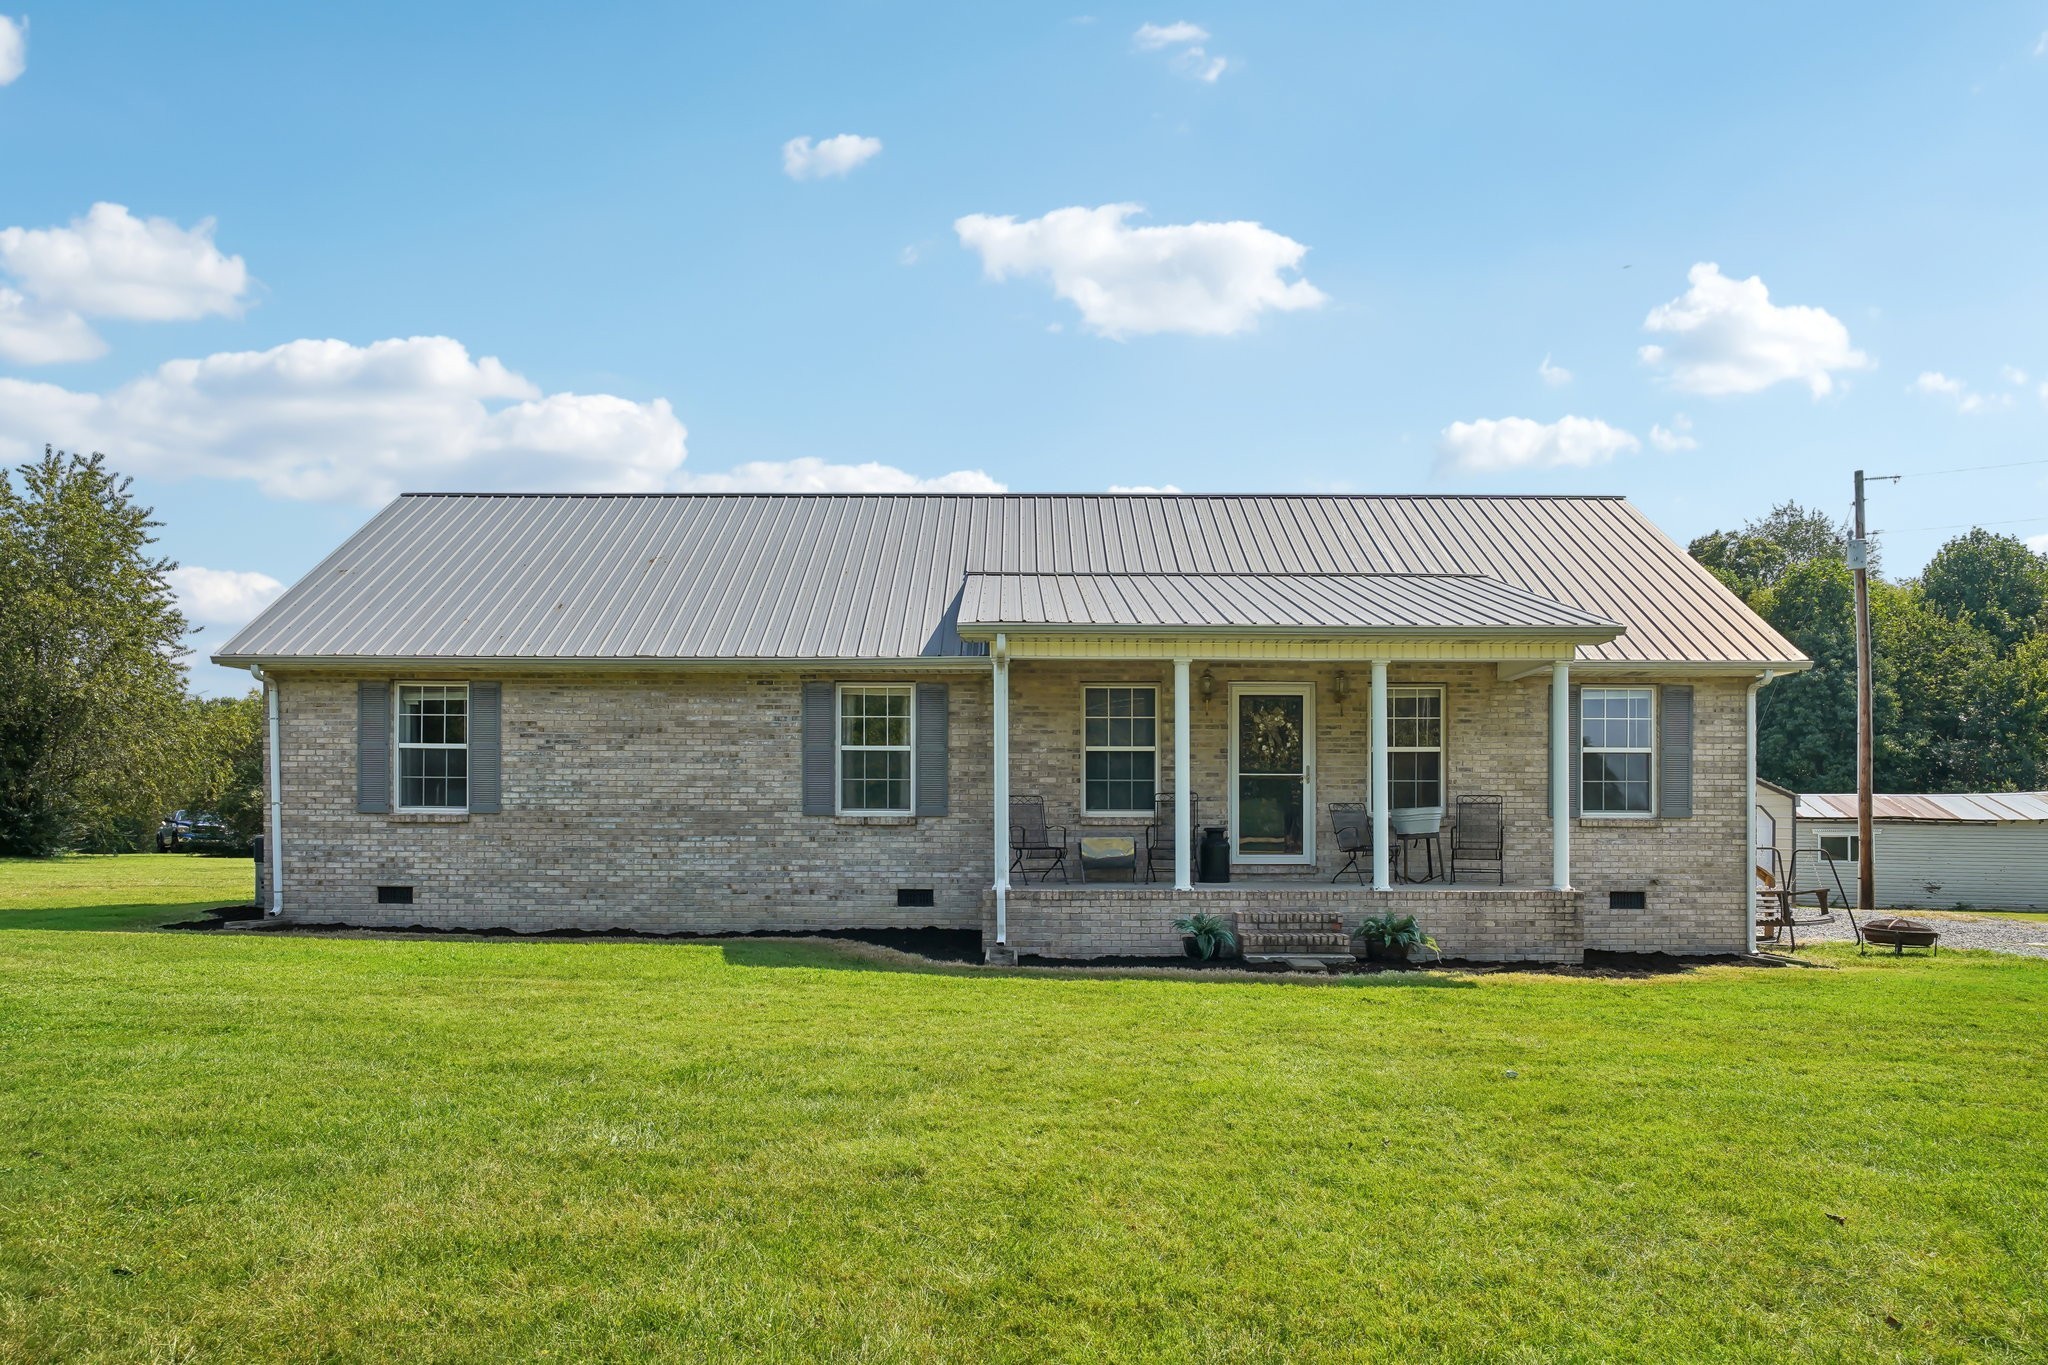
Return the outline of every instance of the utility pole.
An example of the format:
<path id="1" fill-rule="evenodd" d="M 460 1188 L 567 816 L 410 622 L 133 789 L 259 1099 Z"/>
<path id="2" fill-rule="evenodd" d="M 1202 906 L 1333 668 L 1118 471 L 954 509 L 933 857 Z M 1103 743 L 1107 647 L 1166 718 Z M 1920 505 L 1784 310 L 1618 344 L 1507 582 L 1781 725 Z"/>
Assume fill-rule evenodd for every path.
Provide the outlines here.
<path id="1" fill-rule="evenodd" d="M 1874 746 L 1873 741 L 1872 643 L 1869 612 L 1868 557 L 1865 504 L 1865 473 L 1859 469 L 1854 474 L 1853 538 L 1848 548 L 1848 562 L 1853 572 L 1857 670 L 1856 749 L 1858 856 L 1858 908 L 1865 911 L 1874 909 L 1874 852 L 1872 843 Z"/>

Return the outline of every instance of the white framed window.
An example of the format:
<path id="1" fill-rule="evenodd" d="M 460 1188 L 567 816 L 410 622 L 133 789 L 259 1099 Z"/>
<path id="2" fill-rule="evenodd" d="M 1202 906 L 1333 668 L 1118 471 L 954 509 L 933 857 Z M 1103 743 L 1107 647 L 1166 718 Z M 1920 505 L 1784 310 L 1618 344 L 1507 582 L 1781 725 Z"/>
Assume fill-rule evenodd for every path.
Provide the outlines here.
<path id="1" fill-rule="evenodd" d="M 1582 814 L 1589 817 L 1645 818 L 1654 814 L 1654 730 L 1655 690 L 1647 687 L 1587 688 L 1581 689 L 1580 710 L 1581 734 L 1579 769 Z"/>
<path id="2" fill-rule="evenodd" d="M 913 813 L 914 688 L 907 684 L 840 684 L 838 688 L 838 723 L 837 770 L 838 810 L 843 814 L 908 816 Z"/>
<path id="3" fill-rule="evenodd" d="M 460 683 L 401 683 L 395 688 L 397 809 L 401 811 L 459 812 L 468 810 L 468 685 Z"/>
<path id="4" fill-rule="evenodd" d="M 1848 863 L 1860 861 L 1860 836 L 1855 834 L 1830 835 L 1824 834 L 1818 837 L 1818 849 L 1820 857 L 1825 861 Z"/>
<path id="5" fill-rule="evenodd" d="M 1444 805 L 1444 689 L 1439 686 L 1394 686 L 1387 689 L 1388 797 L 1390 809 L 1439 808 Z"/>
<path id="6" fill-rule="evenodd" d="M 1085 685 L 1083 701 L 1084 722 L 1083 811 L 1085 815 L 1151 816 L 1156 809 L 1157 769 L 1158 687 L 1139 684 Z"/>

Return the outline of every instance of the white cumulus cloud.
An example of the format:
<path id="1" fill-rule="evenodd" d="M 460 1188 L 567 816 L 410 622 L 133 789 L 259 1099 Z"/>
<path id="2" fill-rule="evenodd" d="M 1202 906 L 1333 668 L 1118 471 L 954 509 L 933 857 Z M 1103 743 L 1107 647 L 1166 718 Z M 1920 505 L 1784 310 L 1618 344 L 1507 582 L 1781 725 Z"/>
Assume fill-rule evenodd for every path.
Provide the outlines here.
<path id="1" fill-rule="evenodd" d="M 1178 49 L 1172 60 L 1173 68 L 1182 74 L 1207 83 L 1215 83 L 1231 64 L 1228 58 L 1210 55 L 1204 46 L 1210 38 L 1209 30 L 1184 20 L 1167 24 L 1144 23 L 1133 33 L 1133 44 L 1141 52 L 1158 52 L 1171 48 Z"/>
<path id="2" fill-rule="evenodd" d="M 206 219 L 187 229 L 161 216 L 137 220 L 124 205 L 100 202 L 67 226 L 41 229 L 10 227 L 0 231 L 0 268 L 12 275 L 24 292 L 46 305 L 71 309 L 82 315 L 148 321 L 184 320 L 240 313 L 251 280 L 242 257 L 224 255 L 214 244 L 215 221 Z"/>
<path id="3" fill-rule="evenodd" d="M 1574 376 L 1569 369 L 1553 364 L 1550 355 L 1546 354 L 1540 363 L 1537 371 L 1543 382 L 1549 387 L 1561 387 L 1571 383 Z"/>
<path id="4" fill-rule="evenodd" d="M 266 350 L 170 361 L 103 395 L 0 377 L 0 445 L 35 450 L 42 442 L 105 451 L 115 466 L 134 473 L 249 480 L 276 497 L 376 505 L 406 489 L 544 488 L 571 491 L 660 489 L 685 459 L 685 430 L 664 399 L 643 404 L 608 395 L 547 394 L 491 357 L 472 358 L 461 344 L 446 337 L 414 337 L 358 346 L 336 340 L 299 340 Z"/>
<path id="5" fill-rule="evenodd" d="M 1608 462 L 1617 455 L 1638 450 L 1641 442 L 1632 434 L 1600 420 L 1567 415 L 1550 424 L 1520 417 L 1454 422 L 1442 431 L 1438 444 L 1440 468 L 1456 473 L 1481 474 L 1564 468 L 1585 468 Z"/>
<path id="6" fill-rule="evenodd" d="M 258 352 L 235 352 L 171 361 L 106 393 L 72 391 L 57 385 L 0 377 L 0 458 L 23 459 L 45 444 L 102 451 L 125 473 L 251 481 L 272 497 L 376 506 L 403 491 L 999 491 L 1002 486 L 978 470 L 921 478 L 882 464 L 833 465 L 817 459 L 747 464 L 721 474 L 685 472 L 686 430 L 664 398 L 641 402 L 606 394 L 547 393 L 493 357 L 473 357 L 459 342 L 445 337 L 414 337 L 356 345 L 336 340 L 300 340 Z"/>
<path id="7" fill-rule="evenodd" d="M 883 144 L 878 138 L 849 134 L 841 134 L 814 142 L 810 136 L 794 137 L 782 145 L 783 170 L 791 179 L 802 180 L 844 176 L 882 151 Z"/>
<path id="8" fill-rule="evenodd" d="M 252 282 L 242 257 L 224 255 L 213 242 L 215 223 L 208 218 L 187 229 L 166 218 L 136 219 L 124 205 L 101 202 L 66 226 L 35 229 L 16 226 L 0 229 L 0 268 L 18 288 L 0 284 L 0 357 L 31 365 L 89 359 L 105 353 L 105 344 L 86 320 L 93 317 L 146 321 L 171 321 L 240 313 Z"/>
<path id="9" fill-rule="evenodd" d="M 1869 368 L 1870 358 L 1852 346 L 1844 323 L 1819 307 L 1774 305 L 1760 277 L 1737 280 L 1723 276 L 1716 263 L 1702 262 L 1690 268 L 1688 292 L 1649 311 L 1644 329 L 1667 340 L 1639 348 L 1642 361 L 1665 371 L 1674 388 L 1709 395 L 1753 393 L 1787 381 L 1804 382 L 1816 398 L 1832 392 L 1838 372 Z"/>
<path id="10" fill-rule="evenodd" d="M 262 572 L 227 570 L 187 565 L 174 570 L 167 576 L 184 615 L 194 624 L 239 628 L 270 604 L 284 589 L 282 582 Z"/>
<path id="11" fill-rule="evenodd" d="M 1908 387 L 1908 391 L 1941 397 L 1953 403 L 1957 411 L 1964 414 L 1978 414 L 1995 407 L 2010 406 L 2011 398 L 2007 394 L 1987 395 L 1975 390 L 1963 380 L 1950 377 L 1938 371 L 1924 371 Z"/>
<path id="12" fill-rule="evenodd" d="M 1178 21 L 1167 24 L 1144 23 L 1134 32 L 1133 41 L 1140 50 L 1155 51 L 1171 46 L 1199 44 L 1208 41 L 1211 34 L 1201 26 L 1185 21 Z"/>
<path id="13" fill-rule="evenodd" d="M 2028 548 L 2037 554 L 2048 555 L 2048 534 L 2040 534 L 2028 537 L 2025 542 Z"/>
<path id="14" fill-rule="evenodd" d="M 832 464 L 812 456 L 779 462 L 746 462 L 728 471 L 702 474 L 684 473 L 676 482 L 680 492 L 875 493 L 939 492 L 944 493 L 1000 493 L 1007 487 L 980 470 L 956 471 L 934 477 L 921 477 L 882 463 Z"/>
<path id="15" fill-rule="evenodd" d="M 0 86 L 8 85 L 22 75 L 26 66 L 26 19 L 15 19 L 0 14 Z"/>
<path id="16" fill-rule="evenodd" d="M 2008 364 L 2001 367 L 2001 377 L 2009 384 L 2016 387 L 2024 387 L 2028 382 L 2028 375 L 2024 370 Z"/>
<path id="17" fill-rule="evenodd" d="M 1057 209 L 1031 220 L 972 213 L 953 224 L 962 244 L 980 254 L 986 278 L 999 281 L 1014 275 L 1045 275 L 1057 296 L 1074 304 L 1091 330 L 1112 338 L 1167 332 L 1224 336 L 1253 327 L 1262 312 L 1313 309 L 1327 297 L 1305 279 L 1293 278 L 1308 247 L 1252 221 L 1198 222 L 1181 225 L 1133 227 L 1126 220 L 1143 209 L 1135 203 Z"/>
<path id="18" fill-rule="evenodd" d="M 92 359 L 106 352 L 106 343 L 81 316 L 67 309 L 46 307 L 29 300 L 20 293 L 0 285 L 0 358 L 24 364 L 49 364 Z"/>
<path id="19" fill-rule="evenodd" d="M 1653 448 L 1664 453 L 1674 453 L 1698 448 L 1698 441 L 1691 433 L 1693 424 L 1687 416 L 1681 413 L 1674 416 L 1669 428 L 1659 424 L 1652 424 L 1648 438 Z"/>
<path id="20" fill-rule="evenodd" d="M 1106 491 L 1111 494 L 1141 495 L 1146 494 L 1160 494 L 1167 495 L 1178 494 L 1183 491 L 1177 486 L 1169 484 L 1160 486 L 1140 485 L 1110 485 Z"/>

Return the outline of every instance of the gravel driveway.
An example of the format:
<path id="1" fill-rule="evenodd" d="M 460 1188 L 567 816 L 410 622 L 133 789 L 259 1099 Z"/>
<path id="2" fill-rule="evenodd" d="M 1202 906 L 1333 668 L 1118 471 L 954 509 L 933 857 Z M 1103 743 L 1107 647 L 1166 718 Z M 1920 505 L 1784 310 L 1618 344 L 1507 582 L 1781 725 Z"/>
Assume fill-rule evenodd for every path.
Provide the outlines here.
<path id="1" fill-rule="evenodd" d="M 1941 932 L 1940 948 L 1980 948 L 2048 959 L 2048 920 L 2003 919 L 1956 912 L 1877 911 L 1865 919 L 1895 912 L 1931 924 Z M 1799 929 L 1799 942 L 1822 941 L 1855 942 L 1847 916 L 1838 912 L 1836 923 Z M 1768 945 L 1759 945 L 1766 951 L 1772 951 Z M 1880 951 L 1874 944 L 1870 951 Z"/>

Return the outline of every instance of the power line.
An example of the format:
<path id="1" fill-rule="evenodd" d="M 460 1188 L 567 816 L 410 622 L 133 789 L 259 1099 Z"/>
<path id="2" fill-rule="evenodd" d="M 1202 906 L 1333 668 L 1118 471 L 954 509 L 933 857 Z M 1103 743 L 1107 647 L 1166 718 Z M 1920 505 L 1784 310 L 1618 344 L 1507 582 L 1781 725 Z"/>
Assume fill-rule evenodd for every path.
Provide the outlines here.
<path id="1" fill-rule="evenodd" d="M 2042 465 L 2048 465 L 2048 458 L 2015 462 L 1933 470 L 1914 471 L 1889 477 L 1895 479 L 1925 477 L 1947 474 L 2001 470 Z M 1875 482 L 1876 476 L 1871 477 Z"/>
<path id="2" fill-rule="evenodd" d="M 2026 517 L 1991 521 L 1978 521 L 1924 526 L 1879 528 L 1872 535 L 1956 529 L 1972 529 L 1977 527 L 2048 522 L 2048 515 Z"/>

